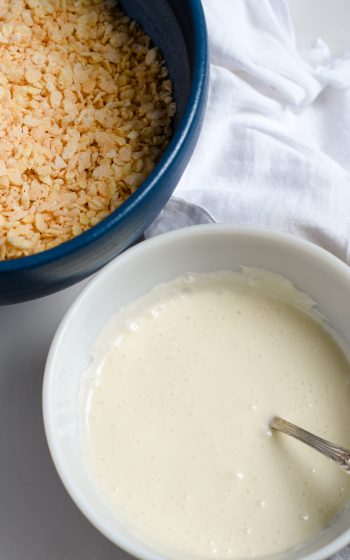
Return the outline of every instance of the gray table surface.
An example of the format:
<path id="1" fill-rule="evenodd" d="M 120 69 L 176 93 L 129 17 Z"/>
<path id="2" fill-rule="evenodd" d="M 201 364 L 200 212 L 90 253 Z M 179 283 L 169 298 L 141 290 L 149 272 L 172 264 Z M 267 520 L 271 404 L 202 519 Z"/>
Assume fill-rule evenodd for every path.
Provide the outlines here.
<path id="1" fill-rule="evenodd" d="M 41 387 L 46 356 L 52 337 L 63 314 L 83 285 L 81 284 L 60 293 L 37 301 L 0 308 L 0 543 L 0 559 L 6 560 L 129 560 L 130 556 L 118 549 L 97 532 L 76 507 L 66 492 L 57 475 L 49 454 L 44 433 L 41 406 Z"/>

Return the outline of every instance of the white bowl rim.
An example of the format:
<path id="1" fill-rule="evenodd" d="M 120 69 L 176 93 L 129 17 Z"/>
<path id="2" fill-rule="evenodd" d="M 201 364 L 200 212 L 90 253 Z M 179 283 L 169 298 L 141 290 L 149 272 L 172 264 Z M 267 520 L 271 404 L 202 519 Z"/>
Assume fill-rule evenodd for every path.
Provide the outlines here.
<path id="1" fill-rule="evenodd" d="M 128 538 L 108 530 L 98 518 L 83 494 L 77 489 L 66 467 L 57 445 L 50 407 L 50 394 L 56 355 L 58 351 L 64 332 L 68 324 L 83 302 L 98 283 L 103 283 L 103 279 L 107 276 L 116 268 L 121 267 L 130 259 L 135 259 L 141 253 L 149 247 L 157 248 L 170 242 L 190 237 L 196 237 L 204 235 L 234 235 L 263 238 L 268 241 L 284 243 L 297 250 L 306 251 L 315 258 L 332 268 L 350 282 L 350 267 L 336 256 L 314 243 L 296 235 L 268 228 L 240 225 L 207 224 L 186 227 L 168 232 L 146 240 L 128 249 L 117 257 L 96 273 L 75 299 L 66 312 L 61 321 L 52 340 L 46 362 L 43 381 L 42 403 L 44 427 L 49 450 L 55 467 L 64 486 L 75 503 L 91 524 L 113 543 L 132 555 L 143 560 L 166 560 L 166 557 L 152 550 L 146 550 L 135 542 L 131 542 Z M 325 560 L 345 547 L 350 543 L 350 527 L 337 538 L 325 546 L 305 556 L 302 560 Z M 273 560 L 274 556 L 259 557 L 260 560 Z"/>

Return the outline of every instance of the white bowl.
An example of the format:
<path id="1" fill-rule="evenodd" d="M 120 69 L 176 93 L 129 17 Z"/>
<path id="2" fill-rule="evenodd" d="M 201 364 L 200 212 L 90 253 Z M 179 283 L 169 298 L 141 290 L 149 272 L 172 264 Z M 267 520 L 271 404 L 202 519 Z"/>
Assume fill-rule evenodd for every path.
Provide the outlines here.
<path id="1" fill-rule="evenodd" d="M 77 398 L 81 372 L 88 366 L 90 348 L 101 329 L 112 315 L 122 306 L 143 295 L 154 286 L 187 272 L 203 272 L 224 269 L 239 270 L 241 265 L 264 268 L 283 275 L 292 281 L 297 288 L 308 294 L 317 302 L 319 310 L 327 317 L 332 327 L 350 344 L 350 269 L 342 262 L 327 252 L 308 242 L 283 234 L 264 230 L 230 226 L 206 225 L 178 230 L 139 244 L 118 257 L 96 275 L 75 301 L 65 316 L 53 340 L 46 365 L 43 392 L 43 405 L 45 429 L 50 450 L 59 475 L 72 498 L 91 523 L 113 542 L 140 559 L 149 560 L 162 560 L 166 557 L 138 540 L 119 524 L 89 480 L 85 470 L 80 446 L 78 425 Z M 350 509 L 347 508 L 332 524 L 328 529 L 312 541 L 295 550 L 272 556 L 276 560 L 319 560 L 327 558 L 350 542 Z"/>

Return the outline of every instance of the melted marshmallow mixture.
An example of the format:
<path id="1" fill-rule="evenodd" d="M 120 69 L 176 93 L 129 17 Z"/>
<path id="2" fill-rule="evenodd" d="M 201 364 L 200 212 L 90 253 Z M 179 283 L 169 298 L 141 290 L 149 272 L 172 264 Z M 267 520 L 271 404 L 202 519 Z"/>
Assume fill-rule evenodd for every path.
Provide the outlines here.
<path id="1" fill-rule="evenodd" d="M 93 361 L 81 384 L 81 433 L 87 468 L 91 479 L 118 518 L 145 542 L 182 559 L 187 554 L 203 558 L 244 558 L 277 552 L 302 543 L 325 529 L 350 495 L 350 477 L 317 452 L 285 435 L 268 430 L 268 422 L 275 413 L 336 443 L 350 447 L 350 409 L 349 364 L 339 347 L 312 310 L 312 301 L 281 277 L 260 271 L 244 270 L 241 274 L 230 272 L 188 275 L 156 288 L 146 296 L 121 310 L 102 331 L 93 351 Z"/>

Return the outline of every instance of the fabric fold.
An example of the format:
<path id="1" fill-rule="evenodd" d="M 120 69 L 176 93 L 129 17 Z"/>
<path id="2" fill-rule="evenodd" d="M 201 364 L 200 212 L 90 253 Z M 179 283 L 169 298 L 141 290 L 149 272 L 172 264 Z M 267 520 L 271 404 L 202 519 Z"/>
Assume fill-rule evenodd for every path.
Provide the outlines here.
<path id="1" fill-rule="evenodd" d="M 253 225 L 283 230 L 308 238 L 350 263 L 350 157 L 350 49 L 334 56 L 324 41 L 318 39 L 305 51 L 299 53 L 296 48 L 293 26 L 286 0 L 203 0 L 209 32 L 211 72 L 208 105 L 201 135 L 194 154 L 174 194 L 190 203 L 198 204 L 207 209 L 218 222 Z M 147 235 L 196 222 L 193 208 L 171 203 L 157 220 L 157 228 L 150 229 Z"/>

